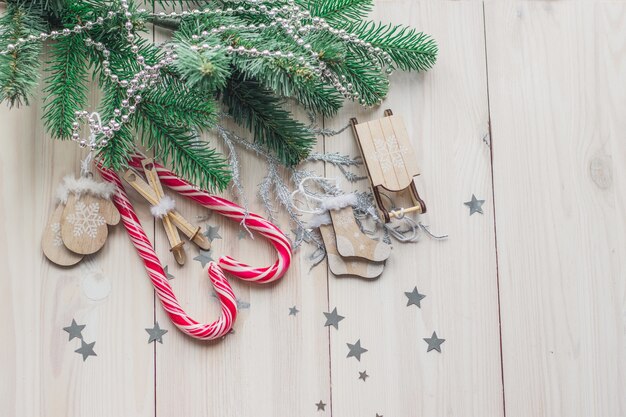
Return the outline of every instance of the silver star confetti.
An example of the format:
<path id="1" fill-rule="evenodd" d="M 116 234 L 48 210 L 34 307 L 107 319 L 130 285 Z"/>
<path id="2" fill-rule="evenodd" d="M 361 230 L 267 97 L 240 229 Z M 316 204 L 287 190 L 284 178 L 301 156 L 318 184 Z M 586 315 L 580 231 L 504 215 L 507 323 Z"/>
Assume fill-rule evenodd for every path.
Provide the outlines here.
<path id="1" fill-rule="evenodd" d="M 317 411 L 325 411 L 325 408 L 326 404 L 321 400 L 320 399 L 319 403 L 316 403 Z"/>
<path id="2" fill-rule="evenodd" d="M 296 316 L 299 312 L 295 305 L 293 307 L 289 308 L 289 315 L 292 316 L 290 315 Z"/>
<path id="3" fill-rule="evenodd" d="M 148 334 L 149 334 L 149 338 L 148 343 L 153 343 L 151 342 L 157 341 L 162 344 L 163 343 L 162 336 L 168 332 L 168 330 L 162 329 L 160 327 L 157 321 L 155 323 L 153 328 L 147 328 L 145 329 Z"/>
<path id="4" fill-rule="evenodd" d="M 470 209 L 470 216 L 474 214 L 474 213 L 478 213 L 483 214 L 482 205 L 484 204 L 485 200 L 478 200 L 475 196 L 473 193 L 470 201 L 466 202 L 464 202 L 464 205 L 468 206 Z"/>
<path id="5" fill-rule="evenodd" d="M 431 338 L 425 338 L 423 339 L 428 345 L 427 353 L 428 352 L 432 351 L 430 350 L 435 350 L 441 353 L 441 345 L 445 340 L 446 339 L 441 339 L 437 337 L 436 332 L 433 332 Z"/>
<path id="6" fill-rule="evenodd" d="M 349 352 L 347 356 L 347 358 L 351 357 L 355 357 L 359 362 L 362 354 L 368 351 L 368 350 L 362 347 L 360 339 L 354 344 L 347 343 L 348 349 L 349 347 Z"/>
<path id="7" fill-rule="evenodd" d="M 166 275 L 166 278 L 169 280 L 171 280 L 175 278 L 175 276 L 170 273 L 169 273 L 168 269 L 168 265 L 165 265 L 163 269 Z"/>
<path id="8" fill-rule="evenodd" d="M 416 286 L 411 292 L 404 292 L 408 299 L 407 306 L 414 305 L 415 305 L 419 308 L 421 308 L 421 300 L 426 297 L 424 294 L 419 294 L 418 290 Z"/>
<path id="9" fill-rule="evenodd" d="M 383 417 L 383 415 L 378 415 L 380 414 L 376 413 L 376 417 Z"/>
<path id="10" fill-rule="evenodd" d="M 204 235 L 211 241 L 212 241 L 216 239 L 222 239 L 222 238 L 219 234 L 219 230 L 220 226 L 208 226 L 206 232 L 205 230 Z"/>
<path id="11" fill-rule="evenodd" d="M 70 326 L 66 327 L 63 328 L 63 330 L 69 333 L 69 341 L 70 341 L 74 338 L 82 339 L 82 330 L 87 326 L 85 325 L 78 325 L 75 320 L 76 319 L 72 319 L 72 322 Z"/>
<path id="12" fill-rule="evenodd" d="M 326 321 L 324 326 L 334 326 L 337 330 L 339 322 L 345 318 L 337 313 L 337 308 L 335 307 L 332 312 L 326 312 L 322 313 L 326 316 Z"/>
<path id="13" fill-rule="evenodd" d="M 248 234 L 245 230 L 240 230 L 238 233 L 238 240 L 247 239 L 245 238 L 249 235 Z"/>
<path id="14" fill-rule="evenodd" d="M 365 369 L 363 372 L 359 371 L 359 379 L 363 380 L 365 382 L 366 380 L 369 376 L 366 371 Z"/>
<path id="15" fill-rule="evenodd" d="M 246 309 L 250 308 L 250 303 L 246 301 L 241 300 L 240 298 L 236 298 L 237 310 Z M 219 299 L 216 293 L 214 291 L 211 295 L 214 299 L 219 301 Z"/>
<path id="16" fill-rule="evenodd" d="M 74 351 L 77 353 L 81 354 L 83 358 L 83 361 L 87 361 L 85 360 L 90 356 L 96 356 L 98 355 L 94 352 L 93 348 L 96 342 L 88 343 L 87 343 L 83 340 L 81 340 L 81 347 Z"/>
<path id="17" fill-rule="evenodd" d="M 209 263 L 209 262 L 214 261 L 211 256 L 212 251 L 211 250 L 205 251 L 200 249 L 199 251 L 199 255 L 193 258 L 195 260 L 200 262 L 203 268 Z"/>
<path id="18" fill-rule="evenodd" d="M 198 215 L 196 216 L 196 220 L 199 222 L 207 221 L 208 220 L 212 217 L 213 213 L 214 212 L 210 211 L 206 214 L 202 215 Z"/>

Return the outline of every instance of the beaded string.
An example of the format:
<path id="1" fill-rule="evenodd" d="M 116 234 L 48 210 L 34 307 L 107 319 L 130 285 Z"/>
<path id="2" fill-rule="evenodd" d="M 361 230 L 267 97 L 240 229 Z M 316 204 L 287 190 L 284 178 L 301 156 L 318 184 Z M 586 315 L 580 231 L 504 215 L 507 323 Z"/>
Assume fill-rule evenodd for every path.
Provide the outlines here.
<path id="1" fill-rule="evenodd" d="M 192 36 L 192 40 L 200 43 L 191 46 L 192 50 L 212 51 L 223 50 L 229 54 L 253 57 L 263 57 L 293 60 L 295 64 L 305 68 L 317 76 L 326 79 L 347 99 L 356 100 L 362 105 L 367 104 L 353 88 L 344 75 L 339 75 L 327 67 L 326 63 L 320 59 L 321 54 L 302 38 L 313 31 L 325 31 L 364 49 L 385 64 L 387 75 L 393 72 L 391 56 L 386 52 L 359 38 L 356 34 L 332 27 L 324 18 L 312 17 L 309 11 L 302 9 L 291 0 L 287 4 L 280 7 L 269 7 L 258 0 L 242 0 L 233 2 L 241 5 L 235 8 L 194 10 L 178 12 L 146 13 L 146 9 L 139 9 L 137 14 L 160 18 L 183 19 L 191 16 L 212 15 L 218 16 L 245 13 L 264 15 L 273 20 L 268 24 L 241 24 L 225 25 Z M 132 20 L 133 16 L 127 0 L 120 0 L 120 9 L 116 11 L 108 11 L 106 17 L 98 16 L 94 22 L 90 21 L 65 29 L 17 39 L 15 44 L 8 44 L 6 50 L 0 51 L 0 56 L 12 53 L 25 43 L 58 38 L 86 32 L 121 14 L 126 18 L 124 25 L 131 51 L 134 55 L 140 70 L 128 80 L 123 80 L 111 70 L 109 60 L 110 52 L 103 43 L 94 41 L 88 37 L 84 40 L 86 46 L 93 48 L 103 56 L 102 64 L 104 76 L 124 89 L 125 97 L 121 100 L 119 108 L 115 108 L 111 119 L 102 123 L 98 114 L 84 110 L 75 112 L 71 138 L 82 147 L 89 147 L 91 151 L 105 147 L 123 125 L 129 122 L 142 98 L 141 93 L 159 82 L 162 69 L 173 64 L 178 57 L 175 51 L 176 45 L 167 42 L 159 46 L 164 55 L 155 65 L 148 65 L 137 44 Z M 259 50 L 252 48 L 215 45 L 200 42 L 205 37 L 231 30 L 246 31 L 251 30 L 255 31 L 279 27 L 299 45 L 310 56 L 309 60 L 292 52 L 284 52 L 277 50 Z M 90 131 L 88 139 L 81 138 L 80 132 L 81 122 L 86 122 Z M 310 20 L 311 24 L 303 24 L 302 20 Z M 382 71 L 382 66 L 377 66 L 375 70 Z"/>

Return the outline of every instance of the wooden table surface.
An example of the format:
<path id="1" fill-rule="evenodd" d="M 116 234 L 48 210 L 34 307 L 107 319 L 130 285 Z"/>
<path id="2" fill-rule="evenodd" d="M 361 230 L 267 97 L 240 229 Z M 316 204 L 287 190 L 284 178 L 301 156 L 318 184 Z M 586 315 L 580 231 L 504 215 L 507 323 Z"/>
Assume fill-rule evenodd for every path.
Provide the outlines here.
<path id="1" fill-rule="evenodd" d="M 0 110 L 4 152 L 0 153 L 0 261 L 0 415 L 10 417 L 59 416 L 209 416 L 462 417 L 626 417 L 626 2 L 377 0 L 373 18 L 412 25 L 434 36 L 441 48 L 437 65 L 426 74 L 394 74 L 389 98 L 381 108 L 368 111 L 349 105 L 334 120 L 324 120 L 326 127 L 342 127 L 353 115 L 364 121 L 380 117 L 386 107 L 405 117 L 423 175 L 416 182 L 430 212 L 421 221 L 451 236 L 447 241 L 423 240 L 416 244 L 396 244 L 382 278 L 372 281 L 332 277 L 324 264 L 310 270 L 310 246 L 300 249 L 286 278 L 269 288 L 232 282 L 239 298 L 250 306 L 242 309 L 233 334 L 214 344 L 195 341 L 177 331 L 165 316 L 123 227 L 115 227 L 103 251 L 70 269 L 56 267 L 43 258 L 39 242 L 61 177 L 78 171 L 81 155 L 75 144 L 53 142 L 43 130 L 41 100 L 27 108 Z M 171 282 L 183 305 L 195 316 L 211 322 L 219 310 L 198 262 L 177 268 L 167 249 L 166 236 L 137 194 L 131 194 L 143 223 L 174 278 Z M 272 261 L 272 251 L 262 240 L 238 239 L 238 227 L 214 215 L 206 222 L 221 226 L 213 252 L 261 265 Z M 255 193 L 264 172 L 263 163 L 242 152 L 244 181 L 252 210 L 263 212 Z M 84 361 L 75 351 L 81 344 L 62 330 L 73 319 L 86 326 L 82 334 L 98 355 Z M 351 132 L 320 141 L 318 150 L 358 154 Z M 168 331 L 161 344 L 148 344 L 146 329 L 156 320 Z M 441 352 L 427 352 L 423 339 L 435 332 L 445 340 Z M 208 212 L 180 199 L 178 209 L 192 220 Z M 408 306 L 405 294 L 416 286 L 426 296 L 420 307 Z M 337 329 L 325 326 L 324 313 L 336 308 L 344 318 Z M 482 214 L 470 215 L 465 205 L 473 194 L 485 201 Z M 347 343 L 359 341 L 367 350 L 359 360 L 348 356 Z M 330 167 L 317 166 L 319 174 L 339 175 Z M 363 370 L 369 375 L 365 382 L 357 378 Z M 293 305 L 301 312 L 288 315 Z"/>

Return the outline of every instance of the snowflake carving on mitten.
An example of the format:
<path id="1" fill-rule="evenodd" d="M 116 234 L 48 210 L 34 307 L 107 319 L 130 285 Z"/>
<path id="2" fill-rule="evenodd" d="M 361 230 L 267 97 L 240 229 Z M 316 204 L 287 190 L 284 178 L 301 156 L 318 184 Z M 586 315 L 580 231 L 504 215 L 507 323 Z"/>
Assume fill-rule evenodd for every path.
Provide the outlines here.
<path id="1" fill-rule="evenodd" d="M 59 222 L 55 222 L 50 225 L 50 228 L 53 234 L 52 243 L 55 247 L 59 247 L 63 245 L 63 242 L 61 236 L 61 225 Z"/>
<path id="2" fill-rule="evenodd" d="M 68 215 L 66 221 L 73 225 L 73 235 L 78 238 L 84 234 L 92 238 L 95 238 L 97 234 L 98 228 L 106 223 L 104 217 L 100 213 L 100 207 L 98 202 L 94 202 L 87 205 L 83 201 L 78 201 L 75 206 L 75 212 Z"/>

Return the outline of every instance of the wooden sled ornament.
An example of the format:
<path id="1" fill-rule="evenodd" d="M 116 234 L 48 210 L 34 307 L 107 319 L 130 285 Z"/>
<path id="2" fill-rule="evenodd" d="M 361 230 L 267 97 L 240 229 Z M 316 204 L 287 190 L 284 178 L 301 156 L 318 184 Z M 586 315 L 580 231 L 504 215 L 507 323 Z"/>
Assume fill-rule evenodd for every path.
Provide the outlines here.
<path id="1" fill-rule="evenodd" d="M 360 124 L 355 117 L 350 120 L 351 126 L 365 164 L 376 202 L 386 223 L 390 221 L 392 217 L 401 217 L 406 213 L 412 212 L 425 213 L 426 209 L 425 203 L 419 196 L 413 178 L 420 174 L 417 164 L 417 160 L 402 118 L 394 115 L 388 108 L 384 113 L 385 117 L 380 119 Z M 381 187 L 390 192 L 401 192 L 408 189 L 410 193 L 414 206 L 400 210 L 391 211 L 386 208 L 381 196 Z"/>

